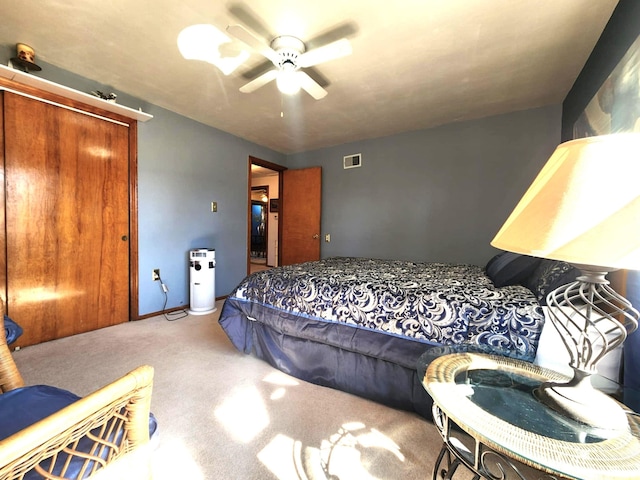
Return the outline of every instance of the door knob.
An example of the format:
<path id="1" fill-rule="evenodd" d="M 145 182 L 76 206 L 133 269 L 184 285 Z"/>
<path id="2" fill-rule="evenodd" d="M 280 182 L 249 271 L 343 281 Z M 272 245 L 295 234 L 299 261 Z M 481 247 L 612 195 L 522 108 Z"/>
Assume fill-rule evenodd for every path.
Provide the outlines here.
<path id="1" fill-rule="evenodd" d="M 124 235 L 121 237 L 122 241 L 126 241 L 128 240 L 128 236 L 126 235 Z"/>
<path id="2" fill-rule="evenodd" d="M 319 239 L 319 234 L 314 234 L 312 238 L 315 239 Z"/>

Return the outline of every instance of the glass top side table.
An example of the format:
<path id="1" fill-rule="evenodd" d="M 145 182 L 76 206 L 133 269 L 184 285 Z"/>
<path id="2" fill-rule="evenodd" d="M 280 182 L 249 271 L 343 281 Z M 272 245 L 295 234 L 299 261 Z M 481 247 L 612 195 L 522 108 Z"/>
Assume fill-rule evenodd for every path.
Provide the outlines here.
<path id="1" fill-rule="evenodd" d="M 434 422 L 443 436 L 444 446 L 434 470 L 434 480 L 440 472 L 444 478 L 451 478 L 460 462 L 474 472 L 475 478 L 526 479 L 636 479 L 640 478 L 640 418 L 628 409 L 629 429 L 620 431 L 598 430 L 562 416 L 538 401 L 533 392 L 543 382 L 549 380 L 566 381 L 566 377 L 558 373 L 526 362 L 505 357 L 471 353 L 457 353 L 436 358 L 426 357 L 425 362 L 429 362 L 422 384 L 434 400 L 433 411 Z M 465 444 L 458 432 L 464 432 L 471 441 Z M 440 470 L 444 458 L 448 459 L 448 465 L 444 472 Z"/>

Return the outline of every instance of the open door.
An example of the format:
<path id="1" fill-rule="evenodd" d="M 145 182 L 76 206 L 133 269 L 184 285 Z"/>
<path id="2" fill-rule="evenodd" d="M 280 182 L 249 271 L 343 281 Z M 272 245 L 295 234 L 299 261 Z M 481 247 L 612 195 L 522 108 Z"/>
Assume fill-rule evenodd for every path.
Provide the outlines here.
<path id="1" fill-rule="evenodd" d="M 281 193 L 280 205 L 281 213 L 280 264 L 285 265 L 320 260 L 321 186 L 321 166 L 303 169 L 287 170 L 283 171 L 283 185 Z"/>

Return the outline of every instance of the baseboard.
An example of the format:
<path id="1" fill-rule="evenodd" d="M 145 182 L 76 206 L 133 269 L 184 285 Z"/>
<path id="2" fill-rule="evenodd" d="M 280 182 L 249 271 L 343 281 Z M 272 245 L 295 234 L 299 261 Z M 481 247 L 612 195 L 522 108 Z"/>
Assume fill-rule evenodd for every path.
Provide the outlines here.
<path id="1" fill-rule="evenodd" d="M 190 305 L 185 305 L 163 310 L 142 315 L 132 319 L 132 321 L 135 321 L 147 319 L 153 317 L 170 313 L 182 310 L 188 311 Z M 223 295 L 225 296 L 216 297 L 215 301 L 223 300 L 227 298 L 228 295 Z"/>

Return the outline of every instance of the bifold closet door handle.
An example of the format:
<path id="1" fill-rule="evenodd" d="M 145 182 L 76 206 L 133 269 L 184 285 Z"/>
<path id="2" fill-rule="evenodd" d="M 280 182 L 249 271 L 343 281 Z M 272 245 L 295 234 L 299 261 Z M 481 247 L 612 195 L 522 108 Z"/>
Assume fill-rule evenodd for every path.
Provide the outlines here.
<path id="1" fill-rule="evenodd" d="M 122 241 L 126 241 L 128 240 L 128 236 L 127 235 L 123 235 L 121 238 Z"/>

